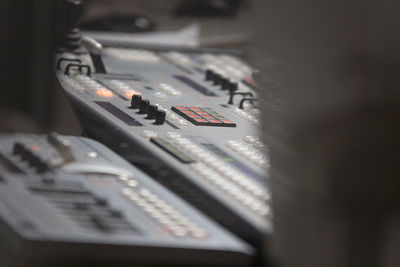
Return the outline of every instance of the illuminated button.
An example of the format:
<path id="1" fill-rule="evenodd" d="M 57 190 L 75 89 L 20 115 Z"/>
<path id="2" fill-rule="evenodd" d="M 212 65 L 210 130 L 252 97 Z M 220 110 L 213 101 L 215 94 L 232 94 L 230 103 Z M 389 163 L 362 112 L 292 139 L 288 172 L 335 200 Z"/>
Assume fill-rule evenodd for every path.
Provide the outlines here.
<path id="1" fill-rule="evenodd" d="M 127 90 L 125 93 L 125 98 L 129 100 L 131 99 L 133 95 L 141 95 L 141 93 L 134 90 Z"/>
<path id="2" fill-rule="evenodd" d="M 231 127 L 235 127 L 236 124 L 228 120 L 224 117 L 210 108 L 203 107 L 205 108 L 187 107 L 180 106 L 176 107 L 174 106 L 170 109 L 189 121 L 196 125 L 207 126 L 214 126 Z M 222 123 L 223 119 L 228 123 Z M 200 117 L 196 116 L 191 115 L 200 115 Z"/>
<path id="3" fill-rule="evenodd" d="M 200 118 L 199 115 L 194 114 L 190 114 L 189 117 L 194 118 Z M 210 117 L 212 118 L 211 115 Z M 204 116 L 203 117 L 204 119 Z"/>
<path id="4" fill-rule="evenodd" d="M 113 95 L 113 92 L 107 89 L 98 89 L 96 92 L 97 95 L 102 97 L 106 97 L 108 98 L 113 97 L 114 93 Z"/>
<path id="5" fill-rule="evenodd" d="M 207 121 L 207 120 L 199 118 L 200 119 L 195 119 L 196 122 L 202 122 L 206 123 Z"/>

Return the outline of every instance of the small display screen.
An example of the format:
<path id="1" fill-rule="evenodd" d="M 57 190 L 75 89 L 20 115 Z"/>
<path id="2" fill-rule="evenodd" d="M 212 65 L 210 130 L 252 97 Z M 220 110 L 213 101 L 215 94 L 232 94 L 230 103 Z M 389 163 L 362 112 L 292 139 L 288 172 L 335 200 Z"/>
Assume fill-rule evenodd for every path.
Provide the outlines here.
<path id="1" fill-rule="evenodd" d="M 216 154 L 225 161 L 230 163 L 235 161 L 235 159 L 234 159 L 227 154 L 223 151 L 216 147 L 215 145 L 211 144 L 204 143 L 202 145 L 212 152 Z"/>

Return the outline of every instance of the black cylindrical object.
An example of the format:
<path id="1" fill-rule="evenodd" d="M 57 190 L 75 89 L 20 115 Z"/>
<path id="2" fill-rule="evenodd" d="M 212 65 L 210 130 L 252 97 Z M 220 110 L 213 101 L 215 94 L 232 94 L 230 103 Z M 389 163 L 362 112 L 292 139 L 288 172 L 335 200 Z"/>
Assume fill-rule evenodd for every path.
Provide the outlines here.
<path id="1" fill-rule="evenodd" d="M 155 105 L 149 105 L 147 109 L 147 115 L 146 119 L 154 119 L 156 118 L 157 110 L 158 112 L 158 107 Z"/>
<path id="2" fill-rule="evenodd" d="M 138 109 L 140 105 L 141 99 L 142 101 L 142 96 L 137 94 L 134 94 L 131 99 L 131 108 L 134 109 Z"/>
<path id="3" fill-rule="evenodd" d="M 166 116 L 166 112 L 163 110 L 158 110 L 156 113 L 155 124 L 161 125 L 165 122 Z"/>
<path id="4" fill-rule="evenodd" d="M 150 106 L 150 101 L 145 99 L 143 99 L 140 101 L 139 108 L 139 113 L 142 114 L 146 114 L 148 109 L 149 104 Z"/>

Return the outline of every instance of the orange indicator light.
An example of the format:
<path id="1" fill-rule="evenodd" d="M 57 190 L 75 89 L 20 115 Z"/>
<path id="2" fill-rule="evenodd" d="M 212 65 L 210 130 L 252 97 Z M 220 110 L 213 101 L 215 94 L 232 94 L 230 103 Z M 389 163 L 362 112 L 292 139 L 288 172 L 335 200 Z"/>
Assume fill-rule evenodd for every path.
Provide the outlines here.
<path id="1" fill-rule="evenodd" d="M 96 92 L 96 94 L 102 97 L 113 97 L 113 92 L 107 89 L 98 89 Z"/>
<path id="2" fill-rule="evenodd" d="M 141 95 L 141 93 L 134 90 L 128 90 L 125 92 L 125 96 L 127 99 L 131 99 L 133 95 Z"/>
<path id="3" fill-rule="evenodd" d="M 32 143 L 31 148 L 33 151 L 38 151 L 40 149 L 39 145 L 35 144 L 33 144 Z"/>

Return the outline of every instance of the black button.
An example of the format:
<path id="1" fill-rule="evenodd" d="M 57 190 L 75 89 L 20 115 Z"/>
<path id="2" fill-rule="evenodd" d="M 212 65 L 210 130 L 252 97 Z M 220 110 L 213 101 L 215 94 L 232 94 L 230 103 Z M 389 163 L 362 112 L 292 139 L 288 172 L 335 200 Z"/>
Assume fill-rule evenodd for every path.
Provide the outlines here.
<path id="1" fill-rule="evenodd" d="M 166 116 L 166 112 L 163 110 L 157 110 L 156 114 L 155 123 L 156 124 L 162 125 L 165 121 Z"/>
<path id="2" fill-rule="evenodd" d="M 148 107 L 150 103 L 149 100 L 143 100 L 143 98 L 140 102 L 139 107 L 139 113 L 142 114 L 146 114 L 147 112 Z"/>
<path id="3" fill-rule="evenodd" d="M 131 99 L 131 108 L 135 109 L 139 108 L 140 103 L 142 99 L 142 96 L 140 95 L 134 94 Z"/>
<path id="4" fill-rule="evenodd" d="M 22 144 L 18 142 L 15 142 L 13 148 L 13 154 L 18 155 L 19 155 L 23 154 L 26 150 L 25 146 Z"/>
<path id="5" fill-rule="evenodd" d="M 232 93 L 238 90 L 238 84 L 234 82 L 229 82 L 227 89 L 228 89 L 230 93 Z"/>
<path id="6" fill-rule="evenodd" d="M 230 83 L 229 79 L 225 78 L 222 78 L 221 81 L 221 89 L 224 90 L 228 89 L 230 85 L 231 81 Z"/>
<path id="7" fill-rule="evenodd" d="M 223 77 L 219 74 L 216 73 L 214 76 L 214 80 L 213 80 L 215 85 L 220 85 L 222 81 Z"/>
<path id="8" fill-rule="evenodd" d="M 158 110 L 158 107 L 155 105 L 149 105 L 147 109 L 147 114 L 148 114 L 146 118 L 147 119 L 154 119 L 156 118 L 156 114 Z"/>
<path id="9" fill-rule="evenodd" d="M 205 79 L 209 81 L 213 81 L 214 80 L 214 76 L 215 74 L 213 70 L 209 69 L 207 69 L 205 73 Z"/>

